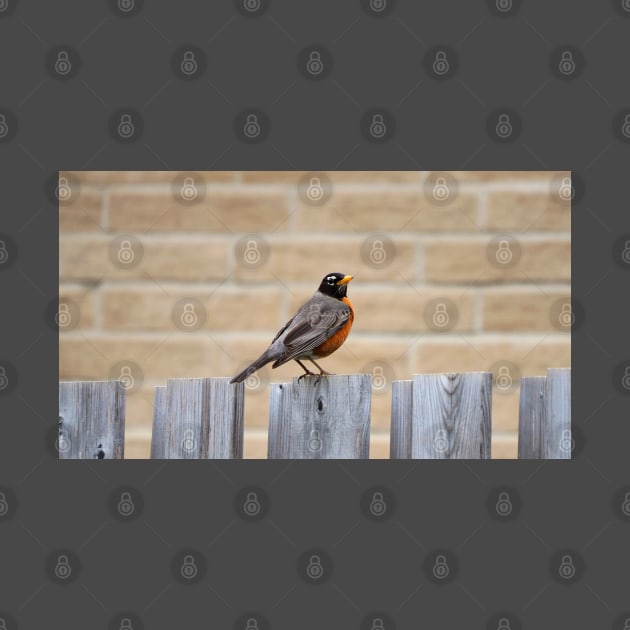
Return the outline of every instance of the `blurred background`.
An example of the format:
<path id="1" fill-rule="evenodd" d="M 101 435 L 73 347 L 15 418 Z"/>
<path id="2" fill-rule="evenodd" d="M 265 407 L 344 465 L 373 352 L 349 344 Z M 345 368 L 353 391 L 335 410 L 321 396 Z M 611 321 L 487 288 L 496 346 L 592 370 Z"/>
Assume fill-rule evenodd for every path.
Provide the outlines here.
<path id="1" fill-rule="evenodd" d="M 490 370 L 494 373 L 492 458 L 516 458 L 520 376 L 544 375 L 548 367 L 570 367 L 571 301 L 570 213 L 573 190 L 569 172 L 146 172 L 61 172 L 56 192 L 60 207 L 60 380 L 122 379 L 127 387 L 125 458 L 149 457 L 154 386 L 166 384 L 166 378 L 232 376 L 259 355 L 300 305 L 312 295 L 325 273 L 337 271 L 355 276 L 348 289 L 356 315 L 351 335 L 341 349 L 320 363 L 331 373 L 370 373 L 373 383 L 371 458 L 389 458 L 391 380 L 411 378 L 414 373 Z M 268 366 L 246 381 L 244 457 L 266 458 L 270 382 L 287 381 L 303 372 L 295 362 L 273 370 Z"/>

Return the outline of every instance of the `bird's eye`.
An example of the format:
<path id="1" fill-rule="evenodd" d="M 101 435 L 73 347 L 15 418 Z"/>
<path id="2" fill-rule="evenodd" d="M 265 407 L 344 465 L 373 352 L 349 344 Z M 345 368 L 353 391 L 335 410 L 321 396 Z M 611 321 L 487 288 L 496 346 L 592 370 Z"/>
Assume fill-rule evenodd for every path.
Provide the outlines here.
<path id="1" fill-rule="evenodd" d="M 336 280 L 337 279 L 333 276 L 328 276 L 326 279 L 327 283 L 333 285 L 331 284 L 335 284 Z"/>

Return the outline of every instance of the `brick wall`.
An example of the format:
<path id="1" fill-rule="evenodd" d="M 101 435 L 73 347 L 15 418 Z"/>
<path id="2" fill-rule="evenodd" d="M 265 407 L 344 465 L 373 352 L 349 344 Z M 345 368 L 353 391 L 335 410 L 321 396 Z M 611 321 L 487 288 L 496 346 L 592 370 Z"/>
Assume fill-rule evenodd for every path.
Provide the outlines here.
<path id="1" fill-rule="evenodd" d="M 127 401 L 126 457 L 148 457 L 154 388 L 170 377 L 230 376 L 265 349 L 277 330 L 315 289 L 324 273 L 336 270 L 356 276 L 348 289 L 357 314 L 348 342 L 322 364 L 336 373 L 369 371 L 374 375 L 371 457 L 388 457 L 390 401 L 389 381 L 420 372 L 489 370 L 512 380 L 512 387 L 496 387 L 493 396 L 493 457 L 515 457 L 520 375 L 542 375 L 548 367 L 570 366 L 570 337 L 567 319 L 570 298 L 570 173 L 533 172 L 339 172 L 318 174 L 254 172 L 177 173 L 163 172 L 67 172 L 60 175 L 60 379 L 133 378 Z M 246 391 L 245 457 L 265 457 L 269 381 L 283 381 L 302 372 L 294 362 L 272 371 L 267 366 Z"/>

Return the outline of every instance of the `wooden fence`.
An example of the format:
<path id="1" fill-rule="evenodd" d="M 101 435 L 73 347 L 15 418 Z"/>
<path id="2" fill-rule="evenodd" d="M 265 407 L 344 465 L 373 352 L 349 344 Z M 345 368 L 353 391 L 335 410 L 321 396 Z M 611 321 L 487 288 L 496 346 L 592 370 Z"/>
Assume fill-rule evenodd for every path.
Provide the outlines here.
<path id="1" fill-rule="evenodd" d="M 417 374 L 410 380 L 392 381 L 390 458 L 395 459 L 487 459 L 491 457 L 491 416 L 492 374 L 488 372 L 439 374 Z M 298 381 L 271 384 L 268 453 L 269 459 L 365 459 L 369 457 L 371 378 L 368 374 L 327 376 L 319 381 L 313 376 Z M 165 387 L 156 387 L 151 450 L 151 459 L 237 459 L 242 457 L 245 384 L 229 385 L 229 378 L 199 378 L 195 379 L 169 379 Z M 121 381 L 60 382 L 58 451 L 61 459 L 120 459 L 124 458 L 125 388 Z M 518 448 L 518 459 L 570 459 L 572 446 L 571 431 L 570 368 L 548 369 L 546 376 L 521 378 Z"/>

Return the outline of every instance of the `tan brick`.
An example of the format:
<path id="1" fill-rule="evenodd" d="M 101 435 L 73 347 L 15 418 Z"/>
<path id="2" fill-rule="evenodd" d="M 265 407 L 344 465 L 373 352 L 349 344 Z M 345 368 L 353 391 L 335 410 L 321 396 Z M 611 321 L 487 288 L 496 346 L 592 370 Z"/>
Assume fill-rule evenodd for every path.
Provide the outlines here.
<path id="1" fill-rule="evenodd" d="M 114 238 L 103 236 L 93 236 L 82 238 L 61 236 L 60 241 L 60 280 L 102 280 L 106 279 L 129 280 L 141 278 L 150 282 L 154 280 L 204 280 L 223 279 L 227 274 L 227 262 L 230 249 L 228 243 L 212 241 L 197 237 L 188 237 L 177 240 L 168 237 L 158 238 L 141 238 L 143 253 L 137 266 L 130 267 L 120 264 L 115 255 L 110 256 L 110 246 L 112 242 L 118 243 Z"/>
<path id="2" fill-rule="evenodd" d="M 150 457 L 151 434 L 145 431 L 134 431 L 128 432 L 126 431 L 124 448 L 125 448 L 124 459 L 149 459 Z"/>
<path id="3" fill-rule="evenodd" d="M 390 459 L 390 441 L 389 434 L 377 432 L 371 434 L 370 441 L 370 459 Z"/>
<path id="4" fill-rule="evenodd" d="M 504 393 L 495 389 L 492 398 L 492 431 L 518 432 L 519 401 L 520 397 L 520 387 L 516 387 Z"/>
<path id="5" fill-rule="evenodd" d="M 558 321 L 552 322 L 552 317 L 559 315 L 557 309 L 553 308 L 559 300 L 563 299 L 570 303 L 570 289 L 568 285 L 566 291 L 550 291 L 545 288 L 545 294 L 535 288 L 499 288 L 487 289 L 482 292 L 483 302 L 483 330 L 488 331 L 503 331 L 507 332 L 545 330 L 562 332 Z"/>
<path id="6" fill-rule="evenodd" d="M 324 236 L 316 239 L 293 238 L 289 241 L 277 240 L 269 242 L 269 258 L 259 267 L 251 268 L 241 261 L 235 261 L 235 276 L 239 281 L 252 282 L 272 281 L 293 282 L 306 282 L 314 291 L 325 274 L 332 271 L 338 271 L 353 275 L 361 281 L 384 281 L 403 283 L 407 280 L 414 281 L 416 277 L 415 242 L 407 237 L 392 237 L 396 252 L 390 256 L 387 264 L 376 266 L 369 266 L 361 257 L 361 246 L 364 239 L 352 237 L 343 240 Z"/>
<path id="7" fill-rule="evenodd" d="M 507 338 L 501 335 L 449 337 L 445 337 L 440 340 L 422 339 L 416 344 L 416 370 L 421 373 L 480 371 L 488 371 L 493 364 L 500 361 L 509 361 L 519 367 L 521 376 L 545 375 L 548 367 L 568 367 L 571 363 L 571 348 L 570 339 L 562 340 L 559 333 L 552 337 L 544 334 L 525 337 Z M 516 379 L 518 375 L 511 376 Z"/>
<path id="8" fill-rule="evenodd" d="M 60 378 L 67 380 L 94 380 L 109 379 L 119 375 L 111 373 L 114 366 L 120 361 L 130 361 L 138 365 L 144 380 L 164 380 L 168 378 L 201 377 L 221 374 L 222 350 L 205 334 L 156 334 L 149 336 L 138 337 L 127 335 L 103 335 L 97 334 L 85 335 L 79 334 L 65 335 L 60 338 Z M 132 369 L 132 376 L 138 381 Z"/>
<path id="9" fill-rule="evenodd" d="M 126 396 L 125 423 L 126 430 L 131 430 L 135 431 L 140 430 L 151 432 L 153 419 L 155 384 L 166 385 L 165 379 L 163 382 L 155 381 L 144 382 L 142 386 L 136 390 L 129 391 Z"/>
<path id="10" fill-rule="evenodd" d="M 526 231 L 537 230 L 563 230 L 570 231 L 571 225 L 571 212 L 570 205 L 557 203 L 552 198 L 550 193 L 532 194 L 516 192 L 489 193 L 486 217 L 486 229 L 493 231 L 512 230 Z"/>
<path id="11" fill-rule="evenodd" d="M 80 190 L 77 200 L 70 204 L 60 204 L 59 209 L 59 228 L 60 232 L 92 231 L 101 231 L 102 221 L 102 193 L 96 190 L 84 188 Z"/>
<path id="12" fill-rule="evenodd" d="M 243 450 L 243 459 L 267 459 L 267 446 L 268 442 L 267 437 L 267 431 L 255 430 L 253 431 L 246 431 L 244 435 Z"/>
<path id="13" fill-rule="evenodd" d="M 279 318 L 279 308 L 282 298 L 282 293 L 279 289 L 251 287 L 235 289 L 212 286 L 203 289 L 192 287 L 188 289 L 168 286 L 133 285 L 132 287 L 108 287 L 103 290 L 103 325 L 105 329 L 122 330 L 182 330 L 177 320 L 182 311 L 176 310 L 174 322 L 172 316 L 173 310 L 181 300 L 192 299 L 203 307 L 194 311 L 198 318 L 206 317 L 202 329 L 209 330 L 267 330 L 281 327 L 282 323 Z"/>
<path id="14" fill-rule="evenodd" d="M 478 231 L 477 218 L 477 203 L 475 197 L 468 195 L 460 195 L 450 204 L 441 207 L 430 203 L 419 185 L 417 191 L 397 191 L 393 188 L 384 192 L 379 191 L 371 192 L 368 188 L 335 190 L 325 206 L 313 207 L 301 201 L 296 220 L 298 229 L 308 231 L 380 232 L 385 228 L 388 232 L 409 231 Z"/>
<path id="15" fill-rule="evenodd" d="M 78 315 L 78 319 L 70 322 L 69 329 L 74 330 L 88 329 L 94 327 L 95 317 L 95 300 L 94 289 L 89 287 L 83 287 L 79 285 L 68 285 L 62 284 L 59 288 L 59 300 L 60 304 L 66 304 L 71 318 Z M 60 334 L 64 334 L 67 330 L 60 326 Z"/>
<path id="16" fill-rule="evenodd" d="M 325 171 L 324 173 L 334 184 L 339 183 L 419 183 L 422 175 L 417 171 Z M 243 181 L 259 183 L 278 183 L 297 184 L 308 171 L 242 171 Z"/>
<path id="17" fill-rule="evenodd" d="M 181 205 L 169 192 L 125 191 L 111 191 L 108 228 L 115 231 L 135 231 L 152 232 L 181 230 L 186 231 L 227 232 L 256 232 L 286 229 L 286 220 L 288 216 L 288 206 L 286 193 L 276 190 L 259 189 L 253 190 L 234 189 L 230 190 L 211 190 L 199 203 L 191 205 Z"/>
<path id="18" fill-rule="evenodd" d="M 569 239 L 519 239 L 522 254 L 520 260 L 508 268 L 502 268 L 497 264 L 491 264 L 487 255 L 487 249 L 491 239 L 470 241 L 460 240 L 428 241 L 425 246 L 426 277 L 428 281 L 450 283 L 455 282 L 478 283 L 513 280 L 529 282 L 542 281 L 569 281 L 571 276 L 571 247 Z"/>
<path id="19" fill-rule="evenodd" d="M 517 459 L 518 455 L 518 440 L 516 434 L 493 434 L 491 441 L 491 449 L 492 459 Z"/>
<path id="20" fill-rule="evenodd" d="M 570 176 L 570 171 L 564 171 L 560 172 L 556 171 L 452 171 L 448 173 L 460 182 L 475 182 L 486 183 L 512 181 L 529 181 L 536 180 L 540 181 L 551 182 L 553 178 L 558 176 L 562 177 Z M 427 175 L 431 174 L 430 170 Z"/>
<path id="21" fill-rule="evenodd" d="M 180 173 L 179 171 L 65 171 L 61 173 L 73 177 L 84 183 L 99 185 L 116 184 L 151 184 L 162 183 L 171 184 Z M 230 182 L 234 180 L 233 172 L 229 171 L 205 171 L 197 173 L 207 182 Z"/>

